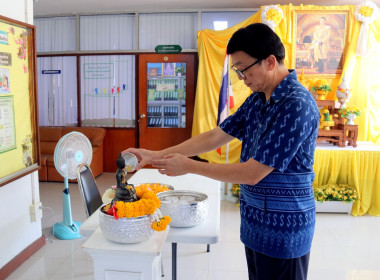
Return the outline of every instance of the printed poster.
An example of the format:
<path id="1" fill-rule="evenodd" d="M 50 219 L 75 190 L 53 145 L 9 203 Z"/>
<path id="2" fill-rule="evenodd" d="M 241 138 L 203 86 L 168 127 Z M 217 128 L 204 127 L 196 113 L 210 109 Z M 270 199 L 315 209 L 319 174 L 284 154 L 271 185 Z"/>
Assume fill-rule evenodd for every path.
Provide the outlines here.
<path id="1" fill-rule="evenodd" d="M 10 92 L 10 81 L 9 68 L 1 68 L 0 66 L 0 94 L 9 94 Z"/>
<path id="2" fill-rule="evenodd" d="M 13 96 L 0 96 L 0 153 L 2 153 L 16 148 L 15 122 L 14 115 L 14 107 Z"/>

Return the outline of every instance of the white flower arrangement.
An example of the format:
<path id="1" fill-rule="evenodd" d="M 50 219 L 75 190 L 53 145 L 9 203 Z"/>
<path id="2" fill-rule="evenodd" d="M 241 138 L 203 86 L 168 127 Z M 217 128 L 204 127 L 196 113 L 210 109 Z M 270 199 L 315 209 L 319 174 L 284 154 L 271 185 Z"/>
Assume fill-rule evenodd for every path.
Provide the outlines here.
<path id="1" fill-rule="evenodd" d="M 356 55 L 361 57 L 365 57 L 369 53 L 368 40 L 369 25 L 377 18 L 379 13 L 378 8 L 372 1 L 367 0 L 360 4 L 356 6 L 354 13 L 355 18 L 359 21 L 362 22 L 356 48 Z"/>
<path id="2" fill-rule="evenodd" d="M 357 20 L 366 24 L 371 24 L 377 17 L 379 12 L 378 8 L 374 2 L 368 0 L 356 6 L 354 13 L 355 17 Z"/>
<path id="3" fill-rule="evenodd" d="M 268 6 L 264 6 L 263 10 L 262 8 L 261 18 L 262 22 L 272 28 L 273 31 L 275 27 L 278 26 L 284 17 L 283 11 L 276 5 L 270 5 Z"/>

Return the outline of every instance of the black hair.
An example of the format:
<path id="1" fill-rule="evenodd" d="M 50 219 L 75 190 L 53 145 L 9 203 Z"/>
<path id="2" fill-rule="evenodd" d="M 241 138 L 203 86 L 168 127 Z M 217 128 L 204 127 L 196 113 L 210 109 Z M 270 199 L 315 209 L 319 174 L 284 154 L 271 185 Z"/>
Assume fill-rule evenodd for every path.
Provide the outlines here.
<path id="1" fill-rule="evenodd" d="M 227 54 L 231 54 L 237 51 L 242 51 L 246 53 L 251 56 L 260 60 L 265 59 L 270 55 L 274 55 L 279 63 L 281 63 L 285 57 L 285 49 L 279 37 L 270 27 L 265 24 L 261 23 L 254 23 L 238 30 L 233 34 L 227 46 Z"/>

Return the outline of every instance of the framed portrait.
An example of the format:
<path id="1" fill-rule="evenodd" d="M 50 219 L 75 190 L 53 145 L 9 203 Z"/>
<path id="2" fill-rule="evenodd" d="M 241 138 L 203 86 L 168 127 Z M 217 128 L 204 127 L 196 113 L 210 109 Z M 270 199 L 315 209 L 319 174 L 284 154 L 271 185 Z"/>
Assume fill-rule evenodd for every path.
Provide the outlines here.
<path id="1" fill-rule="evenodd" d="M 162 63 L 162 70 L 163 76 L 175 76 L 175 71 L 176 67 L 175 63 Z"/>
<path id="2" fill-rule="evenodd" d="M 349 14 L 349 10 L 295 10 L 294 17 L 294 36 L 295 42 L 293 45 L 293 68 L 300 74 L 303 70 L 305 75 L 316 75 L 325 78 L 333 78 L 342 74 L 345 52 L 347 45 L 347 27 Z"/>

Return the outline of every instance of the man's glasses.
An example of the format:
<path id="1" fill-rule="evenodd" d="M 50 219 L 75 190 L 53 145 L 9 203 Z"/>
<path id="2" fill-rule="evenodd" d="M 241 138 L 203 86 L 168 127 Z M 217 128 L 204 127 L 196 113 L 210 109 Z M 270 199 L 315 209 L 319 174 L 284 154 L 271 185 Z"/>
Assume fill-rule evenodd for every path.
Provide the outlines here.
<path id="1" fill-rule="evenodd" d="M 247 70 L 253 66 L 261 61 L 261 59 L 258 59 L 258 60 L 244 69 L 243 70 L 239 70 L 235 68 L 232 65 L 231 69 L 238 75 L 242 78 L 245 79 L 246 77 L 244 73 L 243 72 Z"/>

